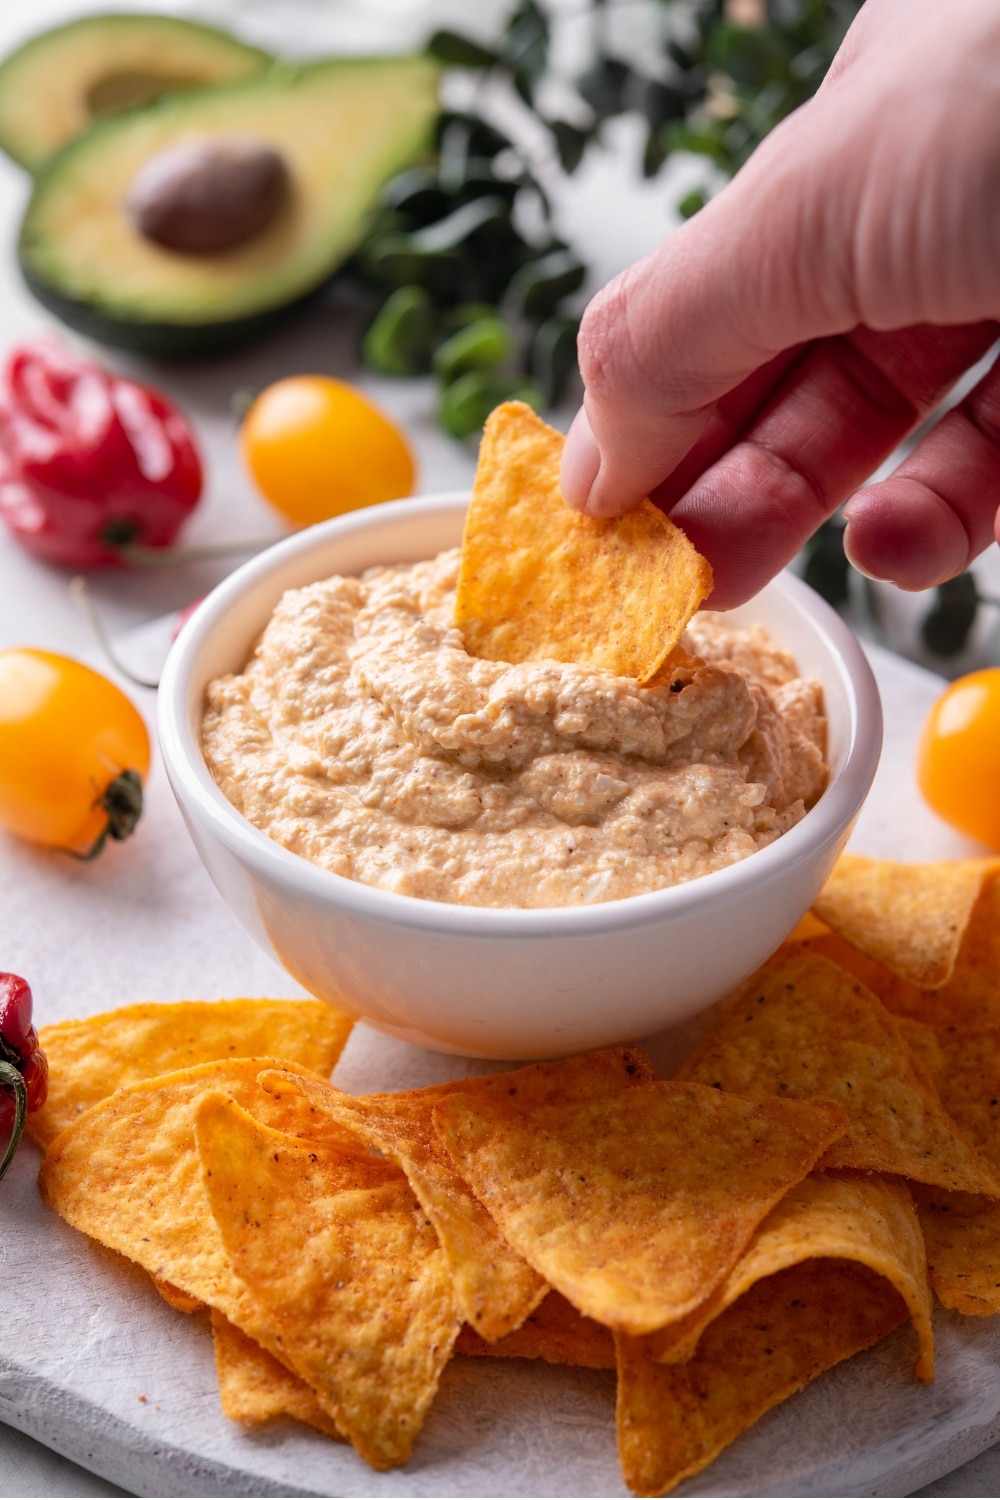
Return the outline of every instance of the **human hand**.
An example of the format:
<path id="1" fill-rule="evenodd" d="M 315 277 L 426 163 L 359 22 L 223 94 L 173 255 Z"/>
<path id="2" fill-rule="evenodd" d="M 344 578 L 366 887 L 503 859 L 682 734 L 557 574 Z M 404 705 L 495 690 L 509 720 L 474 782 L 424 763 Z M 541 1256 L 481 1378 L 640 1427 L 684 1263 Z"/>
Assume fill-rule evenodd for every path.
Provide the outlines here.
<path id="1" fill-rule="evenodd" d="M 774 130 L 735 179 L 693 219 L 598 294 L 585 313 L 579 340 L 586 401 L 568 434 L 562 486 L 570 505 L 594 515 L 620 514 L 648 494 L 682 527 L 714 566 L 713 608 L 729 608 L 754 594 L 941 400 L 958 378 L 986 353 L 1000 332 L 1000 9 L 967 0 L 867 0 L 817 96 Z M 1000 367 L 995 366 L 963 401 L 943 418 L 886 480 L 859 491 L 846 507 L 848 557 L 862 571 L 915 591 L 960 573 L 1000 532 Z"/>

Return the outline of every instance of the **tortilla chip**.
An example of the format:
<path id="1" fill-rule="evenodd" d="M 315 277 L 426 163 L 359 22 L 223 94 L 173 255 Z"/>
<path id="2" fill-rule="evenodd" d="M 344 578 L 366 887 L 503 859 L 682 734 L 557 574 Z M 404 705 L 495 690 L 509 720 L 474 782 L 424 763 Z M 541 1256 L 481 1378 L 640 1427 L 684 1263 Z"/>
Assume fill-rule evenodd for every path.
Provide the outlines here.
<path id="1" fill-rule="evenodd" d="M 804 915 L 785 941 L 789 944 L 794 944 L 824 936 L 831 935 L 831 930 L 810 911 Z"/>
<path id="2" fill-rule="evenodd" d="M 822 1166 L 886 1172 L 950 1189 L 1000 1195 L 1000 1182 L 988 1162 L 968 1143 L 944 1109 L 928 1076 L 915 1062 L 892 1016 L 859 981 L 823 956 L 802 948 L 780 952 L 738 990 L 721 1020 L 706 1035 L 677 1076 L 747 1097 L 823 1098 L 836 1100 L 848 1114 L 851 1128 L 825 1155 Z"/>
<path id="3" fill-rule="evenodd" d="M 455 1346 L 455 1353 L 460 1355 L 540 1359 L 549 1363 L 601 1369 L 615 1369 L 616 1361 L 613 1335 L 606 1327 L 580 1314 L 558 1292 L 550 1291 L 520 1327 L 496 1342 L 487 1342 L 467 1324 L 463 1326 Z"/>
<path id="4" fill-rule="evenodd" d="M 123 1088 L 82 1115 L 50 1145 L 40 1170 L 39 1183 L 44 1200 L 74 1227 L 139 1264 L 158 1281 L 165 1281 L 182 1294 L 222 1311 L 228 1319 L 275 1353 L 259 1324 L 253 1304 L 232 1271 L 209 1207 L 194 1137 L 195 1109 L 203 1096 L 220 1090 L 280 1128 L 290 1117 L 288 1106 L 260 1089 L 255 1080 L 260 1069 L 285 1067 L 282 1060 L 264 1057 L 207 1063 Z M 383 1162 L 388 1174 L 398 1170 Z"/>
<path id="5" fill-rule="evenodd" d="M 991 1316 L 1000 1312 L 1000 1202 L 983 1197 L 916 1186 L 913 1193 L 924 1238 L 931 1286 L 943 1306 L 969 1316 Z"/>
<path id="6" fill-rule="evenodd" d="M 807 939 L 809 949 L 823 953 L 857 975 L 894 1015 L 939 1027 L 952 1026 L 964 1032 L 983 1032 L 1000 1026 L 1000 877 L 988 874 L 972 911 L 951 977 L 942 985 L 933 989 L 918 989 L 826 927 L 810 934 Z"/>
<path id="7" fill-rule="evenodd" d="M 217 1311 L 212 1309 L 211 1320 L 216 1368 L 223 1413 L 232 1420 L 251 1426 L 258 1426 L 277 1418 L 290 1417 L 314 1427 L 335 1439 L 344 1441 L 334 1422 L 323 1410 L 310 1387 Z"/>
<path id="8" fill-rule="evenodd" d="M 595 667 L 644 683 L 652 678 L 713 586 L 710 566 L 681 531 L 647 499 L 627 515 L 602 521 L 570 511 L 561 495 L 559 471 L 564 439 L 523 403 L 511 402 L 496 408 L 486 423 L 463 541 L 455 619 L 471 655 L 498 661 L 556 660 Z"/>
<path id="9" fill-rule="evenodd" d="M 190 1295 L 174 1285 L 163 1277 L 152 1272 L 150 1278 L 156 1290 L 167 1304 L 177 1311 L 187 1314 L 191 1314 L 203 1310 L 206 1305 L 198 1298 Z"/>
<path id="10" fill-rule="evenodd" d="M 905 1320 L 908 1310 L 902 1296 L 879 1275 L 852 1262 L 823 1259 L 797 1264 L 759 1281 L 707 1327 L 694 1357 L 687 1364 L 663 1365 L 651 1357 L 645 1342 L 618 1336 L 618 1446 L 624 1477 L 635 1494 L 646 1496 L 664 1495 L 683 1479 L 703 1470 L 724 1448 L 768 1411 L 831 1366 L 878 1341 Z"/>
<path id="11" fill-rule="evenodd" d="M 841 936 L 814 919 L 814 926 L 808 937 L 798 939 L 807 950 L 823 955 L 859 979 L 895 1017 L 921 1015 L 925 995 L 938 992 L 924 992 L 902 979 L 881 963 L 853 947 Z"/>
<path id="12" fill-rule="evenodd" d="M 900 1029 L 912 1051 L 934 1082 L 944 1106 L 970 1143 L 996 1168 L 1000 1170 L 1000 1028 L 970 1036 L 954 1028 L 935 1028 L 911 1021 L 901 1021 Z"/>
<path id="13" fill-rule="evenodd" d="M 843 854 L 813 908 L 815 915 L 857 948 L 882 963 L 894 973 L 920 989 L 933 989 L 945 983 L 952 975 L 967 926 L 986 877 L 1000 868 L 997 860 L 975 859 L 916 864 L 876 860 L 853 854 Z"/>
<path id="14" fill-rule="evenodd" d="M 277 1056 L 328 1077 L 345 1044 L 353 1023 L 328 1006 L 316 1001 L 234 999 L 214 1002 L 141 1003 L 80 1020 L 58 1023 L 40 1028 L 40 1042 L 50 1062 L 49 1088 L 45 1105 L 27 1119 L 29 1134 L 44 1147 L 84 1111 L 123 1086 L 206 1062 L 244 1056 Z"/>
<path id="15" fill-rule="evenodd" d="M 561 1105 L 519 1106 L 518 1101 L 457 1092 L 443 1099 L 434 1110 L 434 1123 L 458 1167 L 512 1245 L 581 1312 L 614 1329 L 637 1335 L 648 1333 L 687 1315 L 717 1288 L 735 1265 L 760 1221 L 789 1188 L 802 1179 L 847 1123 L 842 1109 L 825 1101 L 745 1100 L 694 1084 L 656 1082 L 612 1095 Z"/>
<path id="16" fill-rule="evenodd" d="M 916 1192 L 918 1212 L 925 1239 L 931 1286 L 944 1305 L 966 1315 L 987 1316 L 1000 1312 L 1000 1202 L 977 1195 L 921 1189 Z M 1000 1029 L 970 1036 L 953 1029 L 940 1030 L 913 1022 L 902 1022 L 901 1027 L 913 1051 L 934 1079 L 944 1104 L 969 1141 L 995 1166 L 1000 1168 Z"/>
<path id="17" fill-rule="evenodd" d="M 994 861 L 994 872 L 985 880 L 979 897 L 974 905 L 953 972 L 948 981 L 938 989 L 922 994 L 916 1018 L 937 1026 L 954 1026 L 962 1031 L 981 1032 L 1000 1027 L 1000 866 Z"/>
<path id="18" fill-rule="evenodd" d="M 334 1088 L 294 1078 L 289 1082 L 272 1075 L 260 1079 L 266 1088 L 301 1091 L 336 1124 L 352 1131 L 399 1164 L 437 1232 L 449 1263 L 462 1316 L 486 1340 L 502 1339 L 522 1323 L 537 1306 L 547 1290 L 545 1282 L 505 1240 L 499 1229 L 463 1180 L 433 1130 L 432 1115 L 436 1103 L 456 1090 L 477 1098 L 514 1097 L 527 1106 L 596 1097 L 651 1080 L 654 1070 L 640 1049 L 621 1047 L 595 1051 L 559 1062 L 536 1064 L 508 1072 L 402 1092 L 355 1097 Z"/>
<path id="19" fill-rule="evenodd" d="M 932 1381 L 934 1370 L 934 1343 L 931 1296 L 923 1240 L 912 1197 L 904 1184 L 884 1177 L 820 1171 L 810 1175 L 788 1193 L 760 1225 L 747 1250 L 716 1295 L 682 1323 L 649 1340 L 651 1353 L 673 1364 L 691 1358 L 705 1329 L 719 1314 L 745 1294 L 754 1283 L 800 1262 L 829 1259 L 857 1262 L 884 1277 L 905 1299 L 918 1339 L 920 1353 L 914 1370 L 920 1380 Z"/>
<path id="20" fill-rule="evenodd" d="M 197 1110 L 196 1131 L 209 1202 L 228 1255 L 271 1339 L 292 1368 L 311 1386 L 361 1456 L 379 1470 L 407 1461 L 461 1324 L 443 1251 L 402 1174 L 379 1158 L 349 1155 L 314 1143 L 298 1142 L 262 1125 L 226 1095 L 203 1097 Z"/>

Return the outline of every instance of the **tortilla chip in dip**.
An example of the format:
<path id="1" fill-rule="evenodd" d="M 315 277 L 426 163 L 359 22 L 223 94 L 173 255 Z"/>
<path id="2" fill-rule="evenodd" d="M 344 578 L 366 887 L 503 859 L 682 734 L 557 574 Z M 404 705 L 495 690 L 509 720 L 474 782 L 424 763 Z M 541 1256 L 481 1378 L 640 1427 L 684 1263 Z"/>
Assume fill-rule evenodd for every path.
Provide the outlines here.
<path id="1" fill-rule="evenodd" d="M 677 1076 L 747 1097 L 822 1098 L 837 1100 L 850 1120 L 849 1130 L 825 1155 L 822 1166 L 888 1172 L 954 1190 L 1000 1195 L 1000 1182 L 990 1164 L 965 1138 L 946 1111 L 925 1071 L 918 1067 L 896 1023 L 874 995 L 853 976 L 822 955 L 801 949 L 781 950 L 737 991 L 720 1020 L 704 1037 Z"/>
<path id="2" fill-rule="evenodd" d="M 685 627 L 712 589 L 711 568 L 682 532 L 647 499 L 634 511 L 613 519 L 596 519 L 570 511 L 562 496 L 558 477 L 564 439 L 523 403 L 511 402 L 496 408 L 486 423 L 464 536 L 455 617 L 471 656 L 514 663 L 546 659 L 587 665 L 647 683 L 679 641 Z"/>
<path id="3" fill-rule="evenodd" d="M 612 1328 L 641 1336 L 691 1313 L 729 1274 L 763 1217 L 844 1130 L 847 1118 L 837 1105 L 824 1101 L 746 1100 L 695 1084 L 655 1082 L 594 1100 L 526 1107 L 510 1100 L 459 1092 L 446 1096 L 434 1109 L 434 1124 L 458 1168 L 516 1250 L 580 1312 Z"/>

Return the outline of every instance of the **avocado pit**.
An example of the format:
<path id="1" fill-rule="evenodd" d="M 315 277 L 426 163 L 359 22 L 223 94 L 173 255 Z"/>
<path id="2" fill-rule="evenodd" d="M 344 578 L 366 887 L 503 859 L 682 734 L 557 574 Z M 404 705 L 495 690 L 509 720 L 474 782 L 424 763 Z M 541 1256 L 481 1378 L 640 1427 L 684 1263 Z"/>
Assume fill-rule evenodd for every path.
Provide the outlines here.
<path id="1" fill-rule="evenodd" d="M 125 201 L 126 214 L 140 235 L 163 248 L 190 255 L 212 254 L 240 246 L 258 235 L 275 220 L 288 198 L 291 185 L 290 174 L 282 156 L 271 147 L 245 136 L 199 137 L 170 147 L 147 160 L 132 180 Z"/>

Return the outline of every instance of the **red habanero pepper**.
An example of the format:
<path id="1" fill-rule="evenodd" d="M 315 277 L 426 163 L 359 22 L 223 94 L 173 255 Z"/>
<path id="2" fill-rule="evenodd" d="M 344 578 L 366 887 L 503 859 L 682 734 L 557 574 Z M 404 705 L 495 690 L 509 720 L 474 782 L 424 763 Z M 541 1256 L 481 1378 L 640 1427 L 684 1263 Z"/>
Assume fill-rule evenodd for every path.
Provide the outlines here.
<path id="1" fill-rule="evenodd" d="M 78 569 L 120 563 L 129 543 L 157 549 L 169 545 L 201 494 L 203 475 L 197 448 L 185 418 L 157 391 L 106 371 L 51 340 L 39 339 L 20 345 L 11 352 L 0 379 L 0 514 L 18 540 L 30 551 L 46 561 Z"/>
<path id="2" fill-rule="evenodd" d="M 26 981 L 15 974 L 0 973 L 0 1178 L 4 1176 L 20 1140 L 26 1114 L 41 1107 L 46 1102 L 48 1066 L 44 1052 L 38 1047 L 38 1035 L 32 1023 L 32 993 Z"/>

